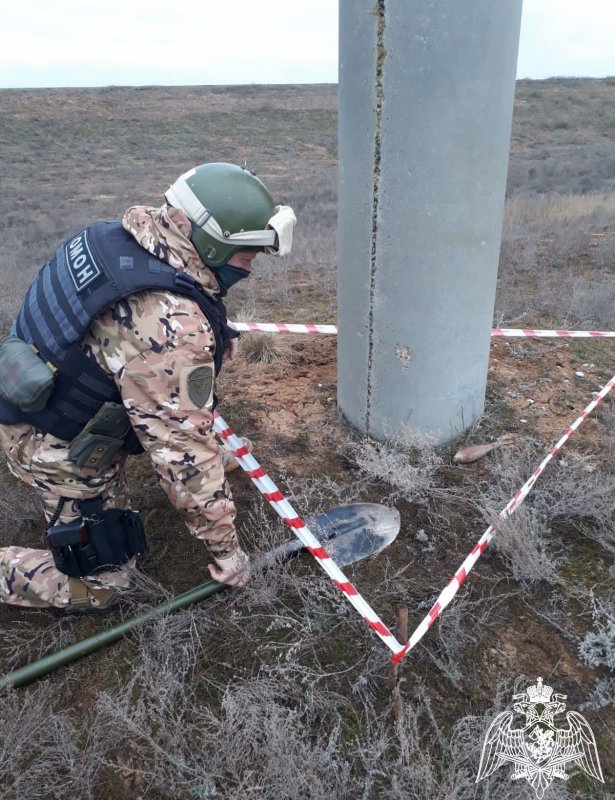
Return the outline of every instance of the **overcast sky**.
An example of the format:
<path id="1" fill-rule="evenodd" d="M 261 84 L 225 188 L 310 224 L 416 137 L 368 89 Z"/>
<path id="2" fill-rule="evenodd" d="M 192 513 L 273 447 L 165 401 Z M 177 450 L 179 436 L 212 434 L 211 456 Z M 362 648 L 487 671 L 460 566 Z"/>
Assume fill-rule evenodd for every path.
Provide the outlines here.
<path id="1" fill-rule="evenodd" d="M 119 0 L 105 0 L 99 4 L 80 0 L 26 0 L 4 4 L 1 24 L 0 87 L 27 87 L 273 83 L 337 82 L 337 0 L 177 0 L 153 0 L 140 4 Z M 615 75 L 615 0 L 524 0 L 519 59 L 518 77 L 595 76 Z"/>

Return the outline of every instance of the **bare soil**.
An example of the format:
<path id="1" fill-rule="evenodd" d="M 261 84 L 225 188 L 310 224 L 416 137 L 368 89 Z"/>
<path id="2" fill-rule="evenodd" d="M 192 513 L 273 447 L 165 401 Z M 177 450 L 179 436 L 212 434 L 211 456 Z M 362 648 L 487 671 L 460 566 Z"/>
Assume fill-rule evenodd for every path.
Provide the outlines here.
<path id="1" fill-rule="evenodd" d="M 510 421 L 506 432 L 538 438 L 546 446 L 554 444 L 612 376 L 606 369 L 613 347 L 607 339 L 597 344 L 577 340 L 574 345 L 560 339 L 504 339 L 494 337 L 491 346 L 488 387 L 491 403 L 505 404 L 510 410 Z M 310 436 L 310 449 L 326 452 L 327 443 L 336 440 L 331 431 L 339 428 L 340 421 L 336 412 L 336 342 L 333 336 L 278 334 L 293 337 L 290 362 L 282 365 L 274 364 L 267 369 L 259 368 L 257 376 L 250 375 L 251 370 L 238 363 L 227 366 L 224 377 L 224 401 L 232 406 L 240 403 L 254 408 L 248 413 L 249 426 L 256 434 L 298 438 L 302 432 Z M 597 417 L 590 416 L 578 433 L 586 448 L 591 444 L 598 448 L 604 435 L 596 423 Z M 293 460 L 293 470 L 305 470 L 305 462 Z M 593 355 L 599 358 L 600 365 L 586 359 Z"/>

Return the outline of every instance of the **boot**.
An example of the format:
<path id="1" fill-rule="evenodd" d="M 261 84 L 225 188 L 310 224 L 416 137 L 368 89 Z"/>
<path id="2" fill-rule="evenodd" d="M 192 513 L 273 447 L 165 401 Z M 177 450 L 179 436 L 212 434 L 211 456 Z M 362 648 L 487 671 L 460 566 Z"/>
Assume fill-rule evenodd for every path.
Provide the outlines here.
<path id="1" fill-rule="evenodd" d="M 64 614 L 88 615 L 100 615 L 108 613 L 119 601 L 119 593 L 110 589 L 100 588 L 96 588 L 88 586 L 82 581 L 76 578 L 70 577 L 71 602 L 62 609 Z"/>

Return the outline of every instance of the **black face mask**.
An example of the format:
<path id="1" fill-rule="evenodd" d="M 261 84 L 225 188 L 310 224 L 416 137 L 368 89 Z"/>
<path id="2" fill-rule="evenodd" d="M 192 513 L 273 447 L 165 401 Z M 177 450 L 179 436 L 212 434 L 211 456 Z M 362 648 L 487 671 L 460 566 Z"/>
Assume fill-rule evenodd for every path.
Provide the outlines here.
<path id="1" fill-rule="evenodd" d="M 220 288 L 219 296 L 222 297 L 226 296 L 229 288 L 240 280 L 249 277 L 250 271 L 234 266 L 228 264 L 224 264 L 219 267 L 215 268 L 214 273 Z"/>

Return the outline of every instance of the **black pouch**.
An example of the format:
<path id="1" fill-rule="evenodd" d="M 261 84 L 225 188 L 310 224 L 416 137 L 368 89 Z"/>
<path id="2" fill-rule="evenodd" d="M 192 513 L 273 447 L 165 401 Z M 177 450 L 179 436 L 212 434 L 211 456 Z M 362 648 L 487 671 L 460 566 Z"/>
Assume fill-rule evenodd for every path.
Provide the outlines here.
<path id="1" fill-rule="evenodd" d="M 61 572 L 77 578 L 119 568 L 134 556 L 144 554 L 147 548 L 143 524 L 138 512 L 124 509 L 112 509 L 102 510 L 101 499 L 89 500 L 79 504 L 82 515 L 81 519 L 65 524 L 56 525 L 47 529 L 46 539 L 53 556 L 55 565 Z"/>
<path id="2" fill-rule="evenodd" d="M 69 450 L 69 459 L 79 466 L 99 470 L 107 467 L 124 447 L 127 438 L 132 430 L 124 405 L 112 402 L 106 402 L 71 443 Z"/>

